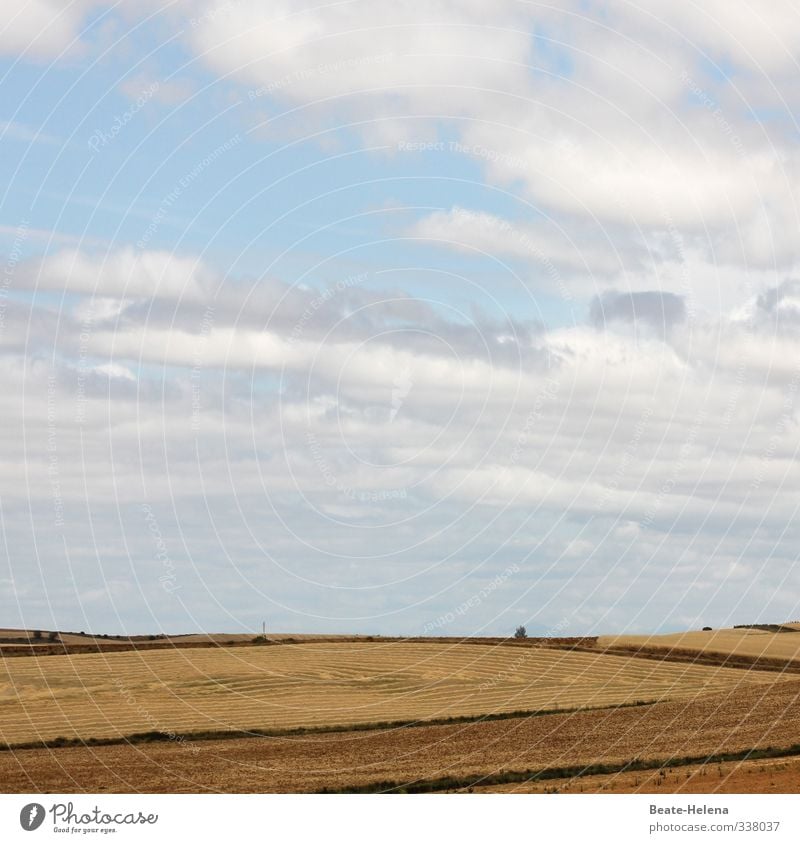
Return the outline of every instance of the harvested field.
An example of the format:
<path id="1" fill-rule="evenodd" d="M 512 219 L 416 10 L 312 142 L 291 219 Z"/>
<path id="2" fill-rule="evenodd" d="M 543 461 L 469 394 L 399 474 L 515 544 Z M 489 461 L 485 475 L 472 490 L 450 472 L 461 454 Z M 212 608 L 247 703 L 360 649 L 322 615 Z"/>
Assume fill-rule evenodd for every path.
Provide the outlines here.
<path id="1" fill-rule="evenodd" d="M 512 711 L 608 706 L 665 699 L 687 699 L 725 689 L 775 681 L 775 674 L 538 648 L 457 644 L 353 643 L 308 643 L 300 645 L 89 654 L 3 659 L 0 675 L 0 741 L 13 745 L 37 740 L 107 738 L 152 731 L 182 734 L 195 731 L 270 730 L 453 717 Z"/>
<path id="2" fill-rule="evenodd" d="M 428 781 L 431 789 L 450 790 L 452 777 L 477 786 L 483 777 L 521 771 L 526 778 L 546 768 L 557 776 L 562 768 L 603 763 L 620 765 L 632 761 L 706 757 L 721 752 L 739 752 L 759 747 L 786 747 L 796 744 L 800 730 L 800 681 L 776 681 L 770 685 L 753 684 L 688 702 L 667 702 L 649 706 L 464 724 L 275 738 L 234 739 L 193 743 L 174 742 L 96 747 L 0 752 L 0 774 L 9 792 L 81 792 L 285 792 L 359 788 L 382 790 Z"/>
<path id="3" fill-rule="evenodd" d="M 480 793 L 645 793 L 661 794 L 682 793 L 768 793 L 791 794 L 800 793 L 800 759 L 792 758 L 714 763 L 653 770 L 581 777 L 559 781 L 533 782 L 473 788 L 473 792 Z"/>
<path id="4" fill-rule="evenodd" d="M 800 660 L 800 630 L 776 632 L 759 629 L 738 628 L 707 631 L 695 631 L 663 635 L 642 635 L 600 636 L 597 645 L 600 649 L 618 647 L 668 650 L 672 649 L 693 651 L 700 653 L 712 653 L 789 661 Z M 794 625 L 784 625 L 784 630 L 792 630 Z"/>

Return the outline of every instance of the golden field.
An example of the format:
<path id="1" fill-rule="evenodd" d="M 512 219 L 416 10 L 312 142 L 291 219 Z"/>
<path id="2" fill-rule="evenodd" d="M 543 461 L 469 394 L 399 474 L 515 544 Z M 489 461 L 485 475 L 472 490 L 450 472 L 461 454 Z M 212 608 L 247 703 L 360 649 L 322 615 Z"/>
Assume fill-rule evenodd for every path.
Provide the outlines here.
<path id="1" fill-rule="evenodd" d="M 711 693 L 782 680 L 776 673 L 654 661 L 618 656 L 544 648 L 456 643 L 374 643 L 350 641 L 249 647 L 112 652 L 3 659 L 0 663 L 0 741 L 9 745 L 59 738 L 111 738 L 152 731 L 180 734 L 200 731 L 271 730 L 435 719 L 519 711 L 596 707 L 657 700 L 686 700 Z"/>
<path id="2" fill-rule="evenodd" d="M 616 635 L 600 636 L 597 647 L 631 647 L 686 650 L 708 653 L 788 660 L 800 660 L 800 629 L 794 624 L 785 624 L 785 628 L 795 630 L 791 632 L 776 632 L 757 629 L 738 628 L 734 629 L 727 628 L 709 631 L 694 631 L 662 635 Z"/>
<path id="3" fill-rule="evenodd" d="M 699 766 L 697 762 L 721 752 L 740 752 L 762 747 L 787 747 L 787 755 L 796 754 L 800 725 L 800 680 L 777 680 L 771 684 L 747 684 L 691 700 L 656 703 L 652 705 L 464 723 L 293 736 L 196 741 L 165 741 L 152 743 L 0 752 L 0 778 L 9 792 L 297 792 L 362 788 L 378 791 L 408 789 L 428 782 L 430 790 L 450 791 L 457 787 L 486 787 L 493 776 L 508 780 L 513 773 L 513 789 L 524 790 L 537 771 L 548 770 L 555 774 L 544 783 L 551 791 L 569 784 L 571 793 L 593 789 L 589 777 L 575 778 L 581 767 L 601 763 L 623 765 L 638 758 L 665 772 L 658 777 L 660 792 L 686 791 L 686 773 L 693 775 L 700 791 L 724 786 L 716 763 Z M 762 792 L 760 776 L 739 777 L 739 792 Z M 636 787 L 650 780 L 651 771 L 641 771 L 628 780 Z M 760 766 L 787 762 L 766 759 Z M 600 785 L 619 778 L 603 776 Z"/>

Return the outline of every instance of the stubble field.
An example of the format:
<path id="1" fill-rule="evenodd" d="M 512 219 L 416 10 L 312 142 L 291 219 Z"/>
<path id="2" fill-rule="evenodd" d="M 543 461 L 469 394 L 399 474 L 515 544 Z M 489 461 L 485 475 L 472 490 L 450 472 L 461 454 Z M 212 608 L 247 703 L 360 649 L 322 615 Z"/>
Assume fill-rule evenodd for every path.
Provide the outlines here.
<path id="1" fill-rule="evenodd" d="M 800 728 L 800 680 L 752 685 L 688 701 L 482 722 L 294 736 L 138 744 L 0 752 L 0 777 L 13 791 L 224 792 L 302 792 L 327 790 L 406 791 L 448 791 L 502 784 L 523 785 L 545 772 L 550 788 L 607 764 L 616 772 L 636 761 L 646 767 L 672 769 L 692 761 L 694 765 L 722 753 L 746 753 L 758 748 L 793 747 L 795 756 Z"/>
<path id="2" fill-rule="evenodd" d="M 699 790 L 714 786 L 708 772 L 728 763 L 728 787 L 759 788 L 760 776 L 739 774 L 755 751 L 763 763 L 789 765 L 800 752 L 800 676 L 775 666 L 770 670 L 691 663 L 684 654 L 676 661 L 602 652 L 609 644 L 601 639 L 595 652 L 582 639 L 574 650 L 566 644 L 381 641 L 352 639 L 246 646 L 132 650 L 0 659 L 0 768 L 6 791 L 279 792 L 331 790 L 402 791 L 513 790 L 685 789 L 695 781 Z M 780 659 L 791 633 L 767 633 L 757 655 Z M 747 637 L 738 630 L 726 632 L 730 641 Z M 791 788 L 792 773 L 780 779 Z"/>
<path id="3" fill-rule="evenodd" d="M 733 628 L 705 631 L 693 631 L 663 635 L 633 635 L 601 636 L 598 640 L 598 647 L 626 647 L 663 650 L 685 650 L 707 654 L 734 655 L 756 658 L 793 660 L 800 659 L 800 624 L 784 624 L 781 632 L 750 628 Z"/>
<path id="4" fill-rule="evenodd" d="M 754 683 L 774 682 L 776 675 L 761 671 L 647 661 L 618 656 L 532 647 L 412 643 L 327 643 L 242 648 L 184 649 L 5 659 L 0 665 L 0 742 L 11 745 L 62 738 L 74 739 L 111 738 L 155 730 L 178 734 L 204 731 L 279 730 L 472 716 L 505 712 L 598 707 L 664 700 L 679 700 Z"/>

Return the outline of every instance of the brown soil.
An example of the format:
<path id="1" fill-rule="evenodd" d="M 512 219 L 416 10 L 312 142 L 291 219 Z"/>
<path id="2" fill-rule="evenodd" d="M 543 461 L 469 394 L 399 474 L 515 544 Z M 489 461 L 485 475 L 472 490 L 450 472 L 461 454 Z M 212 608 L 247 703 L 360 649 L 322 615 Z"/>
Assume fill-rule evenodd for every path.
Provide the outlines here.
<path id="1" fill-rule="evenodd" d="M 637 793 L 669 794 L 674 793 L 768 793 L 789 794 L 800 793 L 800 758 L 728 762 L 655 770 L 582 777 L 558 781 L 522 783 L 473 788 L 476 793 Z"/>

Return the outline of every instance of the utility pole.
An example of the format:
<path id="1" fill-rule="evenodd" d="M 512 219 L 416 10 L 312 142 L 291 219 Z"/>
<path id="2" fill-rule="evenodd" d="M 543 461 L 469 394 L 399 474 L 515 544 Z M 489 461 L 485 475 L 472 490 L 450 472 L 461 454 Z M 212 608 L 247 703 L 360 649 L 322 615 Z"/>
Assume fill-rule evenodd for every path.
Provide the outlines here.
<path id="1" fill-rule="evenodd" d="M 262 621 L 262 634 L 265 639 L 266 637 L 266 620 Z"/>

